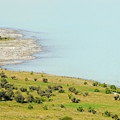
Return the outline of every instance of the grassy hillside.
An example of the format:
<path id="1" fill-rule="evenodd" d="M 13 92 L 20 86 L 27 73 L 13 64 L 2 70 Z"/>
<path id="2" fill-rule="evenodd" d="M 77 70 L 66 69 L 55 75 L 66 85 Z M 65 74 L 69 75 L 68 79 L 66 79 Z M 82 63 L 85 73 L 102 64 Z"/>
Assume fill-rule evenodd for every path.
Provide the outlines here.
<path id="1" fill-rule="evenodd" d="M 78 78 L 75 78 L 60 76 L 49 75 L 44 73 L 22 72 L 19 72 L 4 70 L 0 70 L 1 79 L 0 86 L 0 96 L 2 96 L 0 99 L 0 120 L 113 120 L 119 120 L 118 117 L 120 118 L 120 101 L 114 99 L 114 95 L 110 92 L 114 91 L 119 92 L 120 90 L 114 86 L 109 86 L 105 84 L 101 84 L 94 81 L 86 80 Z M 24 99 L 22 100 L 21 95 Z M 110 94 L 106 94 L 106 92 L 108 93 Z M 21 101 L 17 101 L 17 100 L 21 100 Z M 26 92 L 21 92 L 24 91 Z"/>

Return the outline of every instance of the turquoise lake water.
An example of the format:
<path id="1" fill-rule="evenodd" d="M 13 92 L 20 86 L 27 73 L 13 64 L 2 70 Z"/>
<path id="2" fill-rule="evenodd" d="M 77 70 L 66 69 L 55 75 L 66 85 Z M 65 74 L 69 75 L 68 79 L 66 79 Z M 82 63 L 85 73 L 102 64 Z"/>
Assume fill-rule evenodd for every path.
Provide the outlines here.
<path id="1" fill-rule="evenodd" d="M 14 65 L 8 65 L 3 67 L 14 70 L 43 72 L 52 74 L 68 76 L 77 77 L 96 80 L 100 82 L 105 82 L 109 84 L 114 84 L 119 86 L 120 82 L 120 9 L 119 4 L 120 6 L 120 1 L 118 0 L 115 1 L 111 0 L 102 0 L 98 1 L 94 0 L 66 0 L 62 1 L 58 0 L 22 0 L 18 1 L 14 0 L 5 0 L 1 1 L 0 14 L 0 27 L 4 27 L 9 28 L 16 29 L 20 30 L 20 32 L 25 34 L 24 38 L 25 37 L 36 39 L 38 44 L 42 45 L 42 52 L 35 54 L 36 58 L 35 60 L 24 61 L 23 63 Z"/>

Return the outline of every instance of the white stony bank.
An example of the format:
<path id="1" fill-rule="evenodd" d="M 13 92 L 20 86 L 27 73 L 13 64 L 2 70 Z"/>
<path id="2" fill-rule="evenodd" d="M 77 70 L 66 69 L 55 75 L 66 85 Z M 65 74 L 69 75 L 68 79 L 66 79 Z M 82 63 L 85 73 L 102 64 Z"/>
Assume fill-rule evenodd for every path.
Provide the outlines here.
<path id="1" fill-rule="evenodd" d="M 14 40 L 2 41 L 0 41 L 0 66 L 4 65 L 9 64 L 19 63 L 25 60 L 34 59 L 34 57 L 32 55 L 40 51 L 41 51 L 39 44 L 38 46 L 35 40 L 29 39 L 18 39 L 21 38 L 23 35 L 17 33 L 17 31 L 9 29 L 0 29 L 0 36 L 3 37 L 7 37 L 14 38 Z"/>

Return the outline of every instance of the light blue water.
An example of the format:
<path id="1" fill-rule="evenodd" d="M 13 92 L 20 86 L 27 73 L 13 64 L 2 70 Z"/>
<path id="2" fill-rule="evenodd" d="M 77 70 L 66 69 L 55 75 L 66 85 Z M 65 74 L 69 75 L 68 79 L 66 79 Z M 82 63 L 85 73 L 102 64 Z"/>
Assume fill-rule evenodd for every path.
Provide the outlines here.
<path id="1" fill-rule="evenodd" d="M 115 84 L 119 86 L 120 76 L 120 6 L 119 8 L 120 0 L 102 0 L 98 1 L 94 0 L 42 0 L 0 0 L 1 5 L 0 10 L 0 26 L 31 31 L 34 32 L 28 32 L 22 31 L 27 37 L 31 37 L 36 38 L 38 43 L 42 45 L 42 49 L 43 51 L 35 55 L 37 58 L 33 60 L 26 61 L 21 64 L 15 65 L 9 65 L 5 66 L 5 68 L 17 70 L 37 71 L 38 72 L 44 71 L 44 72 L 53 74 L 70 76 L 91 79 L 111 84 Z"/>

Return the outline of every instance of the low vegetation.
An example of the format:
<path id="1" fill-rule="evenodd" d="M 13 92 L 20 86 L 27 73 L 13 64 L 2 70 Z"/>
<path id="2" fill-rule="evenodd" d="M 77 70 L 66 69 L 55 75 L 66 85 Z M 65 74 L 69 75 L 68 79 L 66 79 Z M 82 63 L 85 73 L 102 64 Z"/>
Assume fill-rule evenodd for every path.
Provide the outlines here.
<path id="1" fill-rule="evenodd" d="M 105 83 L 101 83 L 93 81 L 76 78 L 61 76 L 57 76 L 49 75 L 44 73 L 24 72 L 18 72 L 5 70 L 1 69 L 0 72 L 0 108 L 1 110 L 0 115 L 0 119 L 3 120 L 34 120 L 32 119 L 39 120 L 80 120 L 78 119 L 85 120 L 93 120 L 91 119 L 97 120 L 95 119 L 102 120 L 120 120 L 120 114 L 119 110 L 120 106 L 120 99 L 119 95 L 120 89 L 118 88 L 114 85 L 110 85 L 110 86 Z"/>

